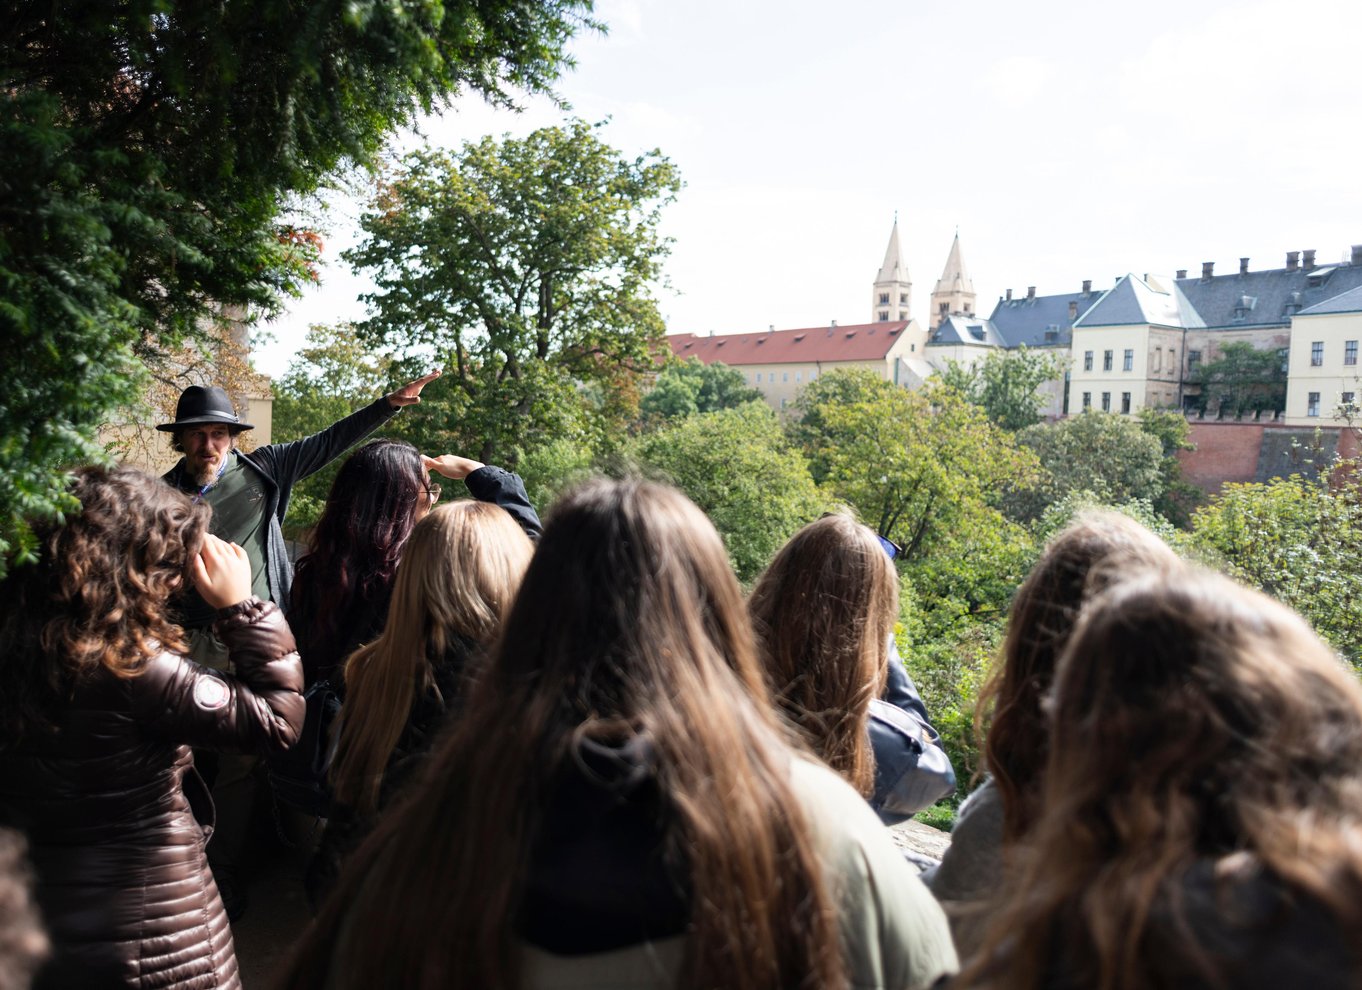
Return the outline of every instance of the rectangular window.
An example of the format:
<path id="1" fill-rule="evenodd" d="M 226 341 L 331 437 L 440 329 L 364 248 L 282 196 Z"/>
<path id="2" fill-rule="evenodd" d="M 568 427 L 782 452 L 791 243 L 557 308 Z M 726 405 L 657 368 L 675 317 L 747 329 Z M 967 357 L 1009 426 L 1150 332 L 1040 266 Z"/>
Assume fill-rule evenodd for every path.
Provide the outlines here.
<path id="1" fill-rule="evenodd" d="M 1341 400 L 1340 404 L 1344 413 L 1350 415 L 1356 413 L 1355 396 L 1355 392 L 1351 391 L 1341 392 Z"/>
<path id="2" fill-rule="evenodd" d="M 1105 371 L 1111 371 L 1113 367 L 1113 350 L 1104 350 L 1103 369 Z"/>
<path id="3" fill-rule="evenodd" d="M 1123 370 L 1128 372 L 1133 370 L 1133 361 L 1134 353 L 1133 349 L 1125 349 L 1123 357 Z"/>
<path id="4" fill-rule="evenodd" d="M 795 380 L 798 384 L 802 379 L 802 372 L 795 372 Z"/>
<path id="5" fill-rule="evenodd" d="M 1188 371 L 1191 372 L 1197 369 L 1201 362 L 1202 354 L 1200 350 L 1194 349 L 1189 349 L 1187 353 Z"/>
<path id="6" fill-rule="evenodd" d="M 1101 404 L 1103 412 L 1110 412 L 1111 408 L 1111 392 L 1103 392 L 1101 398 Z"/>
<path id="7" fill-rule="evenodd" d="M 1082 407 L 1085 411 L 1091 409 L 1091 392 L 1085 392 L 1082 393 Z"/>
<path id="8" fill-rule="evenodd" d="M 905 293 L 900 293 L 899 298 L 899 304 L 906 306 L 908 303 L 908 295 Z"/>
<path id="9" fill-rule="evenodd" d="M 782 398 L 781 401 L 781 409 L 784 410 L 787 406 L 788 399 Z"/>
<path id="10" fill-rule="evenodd" d="M 878 314 L 878 321 L 888 321 L 889 317 L 888 311 L 880 311 Z"/>
<path id="11" fill-rule="evenodd" d="M 1312 417 L 1318 417 L 1320 414 L 1320 392 L 1308 392 L 1307 416 Z"/>
<path id="12" fill-rule="evenodd" d="M 1358 340 L 1349 340 L 1345 341 L 1344 360 L 1344 365 L 1354 366 L 1357 364 Z"/>
<path id="13" fill-rule="evenodd" d="M 1122 414 L 1130 415 L 1131 409 L 1131 392 L 1122 392 L 1121 410 Z"/>
<path id="14" fill-rule="evenodd" d="M 879 296 L 879 305 L 889 305 L 890 297 L 888 293 L 881 293 Z"/>
<path id="15" fill-rule="evenodd" d="M 1084 351 L 1084 371 L 1093 371 L 1093 366 L 1094 352 L 1090 350 Z"/>
<path id="16" fill-rule="evenodd" d="M 816 370 L 809 372 L 809 381 L 812 381 L 816 379 L 818 374 Z"/>
<path id="17" fill-rule="evenodd" d="M 1323 341 L 1316 341 L 1311 343 L 1311 366 L 1322 366 L 1323 360 Z"/>
<path id="18" fill-rule="evenodd" d="M 1155 371 L 1161 372 L 1163 364 L 1163 351 L 1162 347 L 1155 347 Z"/>
<path id="19" fill-rule="evenodd" d="M 782 372 L 782 382 L 789 382 L 789 372 Z"/>

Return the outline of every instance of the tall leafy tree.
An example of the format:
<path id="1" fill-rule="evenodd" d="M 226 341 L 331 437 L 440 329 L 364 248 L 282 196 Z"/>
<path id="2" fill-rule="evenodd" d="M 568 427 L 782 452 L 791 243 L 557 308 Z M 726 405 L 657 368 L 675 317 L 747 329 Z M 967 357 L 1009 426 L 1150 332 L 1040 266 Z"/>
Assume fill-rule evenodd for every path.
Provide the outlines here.
<path id="1" fill-rule="evenodd" d="M 743 373 L 720 362 L 706 364 L 692 356 L 684 361 L 672 358 L 666 362 L 651 389 L 643 398 L 641 408 L 644 414 L 669 419 L 680 418 L 700 412 L 711 412 L 762 399 L 762 392 L 748 385 Z"/>
<path id="2" fill-rule="evenodd" d="M 283 375 L 273 383 L 272 430 L 279 439 L 293 439 L 316 433 L 388 391 L 392 378 L 390 358 L 370 351 L 356 338 L 349 323 L 332 326 L 317 324 L 309 328 L 304 344 Z M 340 462 L 336 462 L 298 483 L 293 489 L 288 522 L 289 534 L 296 535 L 317 523 Z"/>
<path id="3" fill-rule="evenodd" d="M 526 137 L 466 143 L 457 154 L 427 149 L 408 156 L 386 180 L 361 223 L 367 238 L 345 257 L 372 275 L 378 287 L 367 299 L 372 315 L 359 329 L 368 340 L 422 364 L 434 358 L 446 368 L 430 402 L 414 409 L 428 434 L 478 454 L 480 460 L 513 460 L 515 446 L 614 429 L 637 413 L 639 376 L 651 369 L 665 329 L 652 292 L 669 245 L 657 230 L 660 212 L 681 187 L 677 169 L 657 150 L 627 158 L 603 141 L 598 127 L 577 120 L 565 126 L 539 129 Z"/>
<path id="4" fill-rule="evenodd" d="M 1135 500 L 1157 501 L 1164 492 L 1163 447 L 1160 441 L 1143 429 L 1140 422 L 1127 416 L 1090 410 L 1052 424 L 1036 424 L 1019 433 L 1018 440 L 1037 455 L 1044 471 L 1037 485 L 1020 488 L 1007 498 L 1009 514 L 1026 521 L 1038 517 L 1048 506 L 1070 494 L 1085 492 L 1098 503 L 1116 505 Z"/>
<path id="5" fill-rule="evenodd" d="M 966 366 L 952 361 L 940 375 L 942 382 L 982 408 L 992 422 L 1004 429 L 1018 431 L 1040 422 L 1047 396 L 1039 389 L 1047 383 L 1063 377 L 1068 362 L 1050 352 L 1031 350 L 1023 346 L 1013 350 L 992 350 L 976 365 Z"/>
<path id="6" fill-rule="evenodd" d="M 1219 411 L 1220 415 L 1238 418 L 1247 413 L 1263 411 L 1281 411 L 1285 409 L 1287 374 L 1282 357 L 1276 350 L 1260 350 L 1248 341 L 1223 343 L 1216 358 L 1200 365 L 1191 379 L 1200 386 L 1199 408 L 1204 412 L 1209 408 Z"/>
<path id="7" fill-rule="evenodd" d="M 927 555 L 936 542 L 947 538 L 956 526 L 976 512 L 990 513 L 1004 489 L 1034 475 L 1035 459 L 954 390 L 930 384 L 922 391 L 908 391 L 865 371 L 835 371 L 822 376 L 801 396 L 805 419 L 791 430 L 812 460 L 820 466 L 824 486 L 857 508 L 866 524 L 903 546 L 907 560 Z"/>
<path id="8" fill-rule="evenodd" d="M 744 581 L 754 580 L 782 544 L 801 527 L 817 518 L 832 502 L 813 482 L 801 453 L 787 442 L 775 413 L 761 401 L 739 407 L 701 414 L 672 422 L 639 438 L 632 452 L 641 463 L 679 487 L 709 516 L 723 537 L 735 570 Z"/>
<path id="9" fill-rule="evenodd" d="M 515 90 L 546 91 L 565 61 L 565 43 L 584 25 L 590 0 L 329 0 L 303 4 L 279 0 L 226 0 L 216 3 L 132 0 L 116 4 L 0 2 L 0 333 L 14 369 L 0 409 L 0 569 L 32 552 L 26 520 L 73 508 L 63 494 L 64 465 L 101 457 L 95 434 L 115 409 L 138 400 L 142 370 L 199 335 L 204 317 L 224 304 L 269 309 L 308 276 L 316 245 L 289 223 L 289 205 L 348 164 L 368 164 L 392 128 L 466 90 L 506 104 Z"/>

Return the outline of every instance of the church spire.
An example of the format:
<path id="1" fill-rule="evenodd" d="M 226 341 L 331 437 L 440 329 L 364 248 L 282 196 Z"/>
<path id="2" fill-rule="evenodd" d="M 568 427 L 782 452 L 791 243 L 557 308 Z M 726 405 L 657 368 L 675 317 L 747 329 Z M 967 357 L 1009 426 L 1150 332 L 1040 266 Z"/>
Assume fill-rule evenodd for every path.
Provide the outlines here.
<path id="1" fill-rule="evenodd" d="M 948 315 L 974 315 L 976 296 L 972 281 L 964 262 L 957 230 L 946 264 L 932 294 L 932 308 L 931 327 L 935 330 Z"/>
<path id="2" fill-rule="evenodd" d="M 884 259 L 875 281 L 872 293 L 872 322 L 910 319 L 911 281 L 906 263 L 903 259 L 900 246 L 896 213 Z"/>

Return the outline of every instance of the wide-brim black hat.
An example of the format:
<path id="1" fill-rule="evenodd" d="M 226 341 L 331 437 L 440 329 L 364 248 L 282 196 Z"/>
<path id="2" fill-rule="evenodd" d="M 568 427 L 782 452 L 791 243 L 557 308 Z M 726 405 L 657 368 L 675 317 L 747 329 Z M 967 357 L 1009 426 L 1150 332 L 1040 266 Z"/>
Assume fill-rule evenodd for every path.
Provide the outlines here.
<path id="1" fill-rule="evenodd" d="M 172 422 L 158 425 L 156 429 L 162 431 L 172 431 L 191 425 L 209 423 L 226 425 L 233 428 L 233 432 L 252 429 L 252 424 L 241 422 L 226 391 L 219 387 L 208 387 L 195 385 L 185 389 L 177 402 L 176 419 Z"/>

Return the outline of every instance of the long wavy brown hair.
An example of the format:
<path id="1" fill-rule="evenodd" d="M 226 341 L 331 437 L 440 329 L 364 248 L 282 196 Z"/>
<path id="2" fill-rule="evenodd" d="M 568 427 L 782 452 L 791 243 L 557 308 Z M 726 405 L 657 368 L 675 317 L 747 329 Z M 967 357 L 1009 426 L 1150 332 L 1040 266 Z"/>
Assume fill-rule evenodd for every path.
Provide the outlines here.
<path id="1" fill-rule="evenodd" d="M 1179 559 L 1163 540 L 1139 523 L 1115 511 L 1086 512 L 1053 538 L 1017 592 L 1010 609 L 1006 633 L 999 661 L 980 692 L 975 713 L 975 734 L 984 737 L 984 763 L 1001 795 L 1004 811 L 1004 841 L 1018 840 L 1030 828 L 1040 809 L 1040 782 L 1049 747 L 1043 701 L 1052 684 L 1057 660 L 1068 641 L 1086 597 L 1114 577 L 1148 567 L 1175 567 Z"/>
<path id="2" fill-rule="evenodd" d="M 686 863 L 693 910 L 678 987 L 837 988 L 847 985 L 833 898 L 788 776 L 794 755 L 766 694 L 741 593 L 718 534 L 702 513 L 674 489 L 639 481 L 596 481 L 575 490 L 556 505 L 493 655 L 470 690 L 465 710 L 427 766 L 423 780 L 357 852 L 284 976 L 284 986 L 514 987 L 520 984 L 515 921 L 532 845 L 554 822 L 540 819 L 542 803 L 584 738 L 646 737 L 655 756 L 655 778 L 664 801 L 669 862 Z"/>
<path id="3" fill-rule="evenodd" d="M 1122 580 L 1093 601 L 1076 628 L 1056 675 L 1042 815 L 1026 842 L 1014 899 L 995 920 L 979 959 L 961 985 L 1027 988 L 1060 984 L 1118 990 L 1165 985 L 1167 972 L 1198 972 L 1206 985 L 1224 983 L 1214 958 L 1197 940 L 1181 910 L 1183 881 L 1194 864 L 1216 863 L 1217 884 L 1226 886 L 1256 872 L 1332 915 L 1353 955 L 1350 986 L 1362 980 L 1362 727 L 1362 686 L 1296 614 L 1267 598 L 1213 574 L 1179 570 Z M 1233 912 L 1222 914 L 1221 923 L 1233 926 Z"/>
<path id="4" fill-rule="evenodd" d="M 442 662 L 458 640 L 485 646 L 494 639 L 510 607 L 533 552 L 533 545 L 508 513 L 498 505 L 464 499 L 435 509 L 414 527 L 397 573 L 387 622 L 381 637 L 352 654 L 345 667 L 346 697 L 331 777 L 337 799 L 363 812 L 375 810 L 385 768 L 407 722 L 413 702 L 421 692 L 435 688 L 434 664 Z"/>
<path id="5" fill-rule="evenodd" d="M 78 680 L 102 668 L 120 677 L 137 676 L 148 659 L 163 650 L 185 651 L 184 631 L 169 617 L 166 603 L 187 578 L 187 564 L 201 547 L 210 512 L 158 479 L 134 469 L 85 467 L 73 473 L 70 491 L 81 504 L 80 514 L 36 526 L 40 552 L 36 564 L 16 567 L 0 587 L 6 615 L 0 629 L 0 740 L 14 742 L 27 733 L 51 727 L 53 713 L 65 703 Z"/>
<path id="6" fill-rule="evenodd" d="M 898 606 L 898 584 L 893 565 L 872 532 L 847 515 L 829 515 L 804 527 L 782 547 L 754 587 L 748 605 L 768 682 L 778 705 L 802 732 L 813 750 L 865 796 L 874 787 L 874 759 L 866 727 L 870 702 L 884 689 L 890 641 Z"/>

